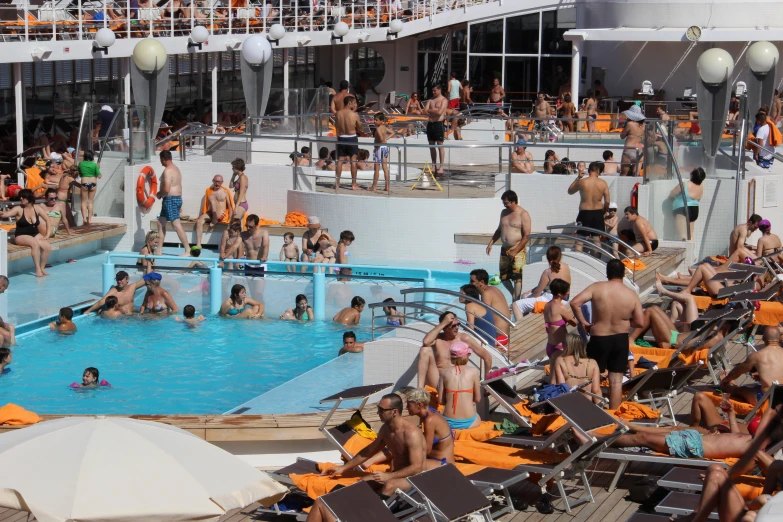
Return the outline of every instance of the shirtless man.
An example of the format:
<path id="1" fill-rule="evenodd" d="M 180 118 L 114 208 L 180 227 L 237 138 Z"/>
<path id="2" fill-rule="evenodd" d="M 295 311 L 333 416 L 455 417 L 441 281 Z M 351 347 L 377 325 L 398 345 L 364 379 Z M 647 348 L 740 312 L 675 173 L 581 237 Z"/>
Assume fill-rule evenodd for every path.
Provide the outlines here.
<path id="1" fill-rule="evenodd" d="M 247 260 L 258 260 L 265 264 L 268 258 L 270 243 L 269 233 L 266 229 L 258 226 L 259 220 L 258 215 L 252 214 L 246 218 L 246 226 L 247 230 L 241 233 L 241 236 Z M 258 265 L 245 264 L 245 276 L 261 276 L 249 280 L 249 285 L 251 289 L 251 296 L 262 303 L 264 284 L 263 278 L 265 269 Z"/>
<path id="2" fill-rule="evenodd" d="M 369 190 L 373 192 L 377 191 L 377 184 L 381 169 L 383 170 L 385 182 L 384 191 L 389 193 L 390 187 L 389 162 L 389 148 L 386 144 L 388 139 L 392 138 L 396 133 L 385 125 L 386 119 L 385 114 L 379 112 L 374 117 L 376 127 L 373 132 L 375 145 L 373 152 L 374 174 L 372 187 Z"/>
<path id="3" fill-rule="evenodd" d="M 742 362 L 734 367 L 720 382 L 721 389 L 726 393 L 730 393 L 733 399 L 743 401 L 754 406 L 775 381 L 783 382 L 783 348 L 780 344 L 780 332 L 777 326 L 767 326 L 763 335 L 764 346 L 761 350 L 752 353 Z M 755 367 L 758 373 L 758 383 L 749 387 L 733 385 L 733 381 L 745 374 L 752 372 Z"/>
<path id="4" fill-rule="evenodd" d="M 116 274 L 115 279 L 117 284 L 111 288 L 105 295 L 86 310 L 83 314 L 88 315 L 98 309 L 103 307 L 108 297 L 113 296 L 117 298 L 119 307 L 123 314 L 132 314 L 134 310 L 134 298 L 136 291 L 145 286 L 145 282 L 143 279 L 131 284 L 129 282 L 129 274 L 124 271 L 120 271 Z"/>
<path id="5" fill-rule="evenodd" d="M 46 202 L 41 207 L 47 215 L 49 220 L 49 237 L 56 237 L 58 232 L 58 228 L 61 223 L 64 225 L 66 235 L 70 235 L 70 229 L 67 218 L 67 210 L 65 204 L 57 200 L 57 189 L 51 188 L 46 191 L 45 196 Z"/>
<path id="6" fill-rule="evenodd" d="M 440 370 L 451 367 L 451 362 L 449 349 L 454 342 L 463 342 L 469 345 L 473 352 L 484 361 L 484 375 L 492 368 L 492 357 L 471 335 L 459 332 L 459 322 L 453 312 L 445 312 L 440 317 L 440 323 L 424 337 L 418 360 L 418 374 L 417 387 L 422 389 L 425 385 L 436 388 L 440 377 Z"/>
<path id="7" fill-rule="evenodd" d="M 749 448 L 752 440 L 751 435 L 742 433 L 729 433 L 703 434 L 693 429 L 680 430 L 676 429 L 656 432 L 646 430 L 620 436 L 614 444 L 618 447 L 647 447 L 661 453 L 684 458 L 721 459 L 741 457 Z M 635 424 L 632 430 L 636 430 L 639 426 Z"/>
<path id="8" fill-rule="evenodd" d="M 326 470 L 326 475 L 339 475 L 362 464 L 385 448 L 390 452 L 392 471 L 370 473 L 361 480 L 373 482 L 380 486 L 378 492 L 383 495 L 391 496 L 398 488 L 404 491 L 411 490 L 411 485 L 405 478 L 418 474 L 425 469 L 426 451 L 426 443 L 421 428 L 402 417 L 403 403 L 399 395 L 392 393 L 383 396 L 377 407 L 378 415 L 383 424 L 375 440 L 342 466 Z M 312 518 L 312 512 L 307 521 L 322 520 L 321 518 Z M 314 505 L 313 512 L 319 511 Z"/>
<path id="9" fill-rule="evenodd" d="M 351 95 L 344 97 L 344 107 L 337 112 L 335 119 L 335 126 L 338 137 L 337 150 L 335 193 L 339 190 L 343 163 L 347 160 L 349 162 L 352 180 L 352 190 L 361 190 L 357 183 L 357 171 L 358 137 L 363 136 L 361 122 L 359 116 L 355 113 L 356 105 L 356 99 Z"/>
<path id="10" fill-rule="evenodd" d="M 617 409 L 622 401 L 622 379 L 628 364 L 629 340 L 629 331 L 631 327 L 638 328 L 643 326 L 644 316 L 641 303 L 636 293 L 624 285 L 625 266 L 620 260 L 614 259 L 608 262 L 606 270 L 608 281 L 595 283 L 589 286 L 582 292 L 570 301 L 570 305 L 575 317 L 585 331 L 591 335 L 587 348 L 588 357 L 597 361 L 599 368 L 602 373 L 609 369 L 610 397 L 609 409 Z M 581 306 L 591 301 L 593 324 L 586 322 Z"/>
<path id="11" fill-rule="evenodd" d="M 778 123 L 781 118 L 781 106 L 782 104 L 778 89 L 775 89 L 773 97 L 772 104 L 769 116 L 774 123 Z"/>
<path id="12" fill-rule="evenodd" d="M 758 225 L 762 221 L 762 217 L 756 214 L 752 214 L 748 219 L 747 223 L 739 225 L 733 229 L 730 236 L 729 253 L 730 257 L 736 251 L 741 248 L 749 249 L 746 243 L 748 237 L 758 229 Z"/>
<path id="13" fill-rule="evenodd" d="M 218 223 L 226 224 L 230 224 L 234 215 L 235 207 L 233 197 L 231 193 L 227 187 L 223 186 L 223 178 L 220 174 L 216 174 L 212 180 L 212 186 L 206 190 L 202 207 L 202 213 L 196 221 L 196 244 L 200 249 L 203 232 L 204 224 L 209 222 L 210 228 Z"/>
<path id="14" fill-rule="evenodd" d="M 622 113 L 626 116 L 625 126 L 619 137 L 625 140 L 623 152 L 621 160 L 622 165 L 621 172 L 621 176 L 637 175 L 642 162 L 641 153 L 643 146 L 644 131 L 645 127 L 644 123 L 645 117 L 638 105 L 632 105 L 632 107 Z"/>
<path id="15" fill-rule="evenodd" d="M 526 262 L 526 247 L 531 229 L 531 219 L 529 213 L 518 204 L 518 196 L 514 191 L 508 190 L 500 196 L 505 209 L 501 211 L 499 225 L 489 243 L 486 250 L 487 255 L 490 255 L 493 244 L 501 238 L 502 244 L 499 265 L 501 280 L 506 288 L 512 295 L 512 302 L 520 298 L 522 287 L 522 272 Z"/>
<path id="16" fill-rule="evenodd" d="M 470 272 L 470 284 L 474 286 L 478 291 L 483 302 L 499 311 L 500 315 L 492 311 L 495 328 L 502 332 L 496 334 L 496 346 L 506 347 L 509 341 L 510 327 L 508 320 L 510 318 L 509 305 L 505 298 L 504 294 L 496 287 L 489 285 L 489 276 L 486 270 L 482 269 L 476 269 Z"/>
<path id="17" fill-rule="evenodd" d="M 542 91 L 538 92 L 536 102 L 533 109 L 533 118 L 538 119 L 547 119 L 550 115 L 550 104 L 546 101 L 545 97 L 545 93 Z"/>
<path id="18" fill-rule="evenodd" d="M 563 131 L 574 132 L 576 128 L 576 122 L 572 120 L 577 117 L 575 104 L 572 102 L 570 94 L 563 94 L 563 100 L 564 102 L 561 107 L 562 114 L 561 117 L 563 118 L 562 125 Z"/>
<path id="19" fill-rule="evenodd" d="M 512 171 L 515 172 L 528 174 L 533 173 L 535 169 L 532 154 L 526 150 L 526 142 L 523 140 L 517 142 L 517 148 L 512 152 L 511 157 Z"/>
<path id="20" fill-rule="evenodd" d="M 658 238 L 656 233 L 647 219 L 640 216 L 636 207 L 630 206 L 624 209 L 625 218 L 631 223 L 636 243 L 631 246 L 636 250 L 641 251 L 641 256 L 650 256 L 658 247 Z"/>
<path id="21" fill-rule="evenodd" d="M 158 230 L 161 240 L 158 245 L 156 254 L 160 255 L 165 238 L 167 221 L 171 221 L 179 239 L 185 250 L 185 256 L 190 254 L 190 246 L 180 220 L 180 213 L 182 205 L 182 176 L 178 167 L 173 164 L 171 151 L 161 151 L 159 157 L 164 169 L 160 177 L 160 189 L 156 197 L 162 200 L 162 206 L 158 220 Z"/>
<path id="22" fill-rule="evenodd" d="M 335 114 L 339 111 L 345 108 L 344 99 L 350 95 L 349 88 L 350 85 L 348 81 L 342 80 L 339 85 L 340 91 L 332 97 L 332 101 L 330 107 L 331 114 Z"/>
<path id="23" fill-rule="evenodd" d="M 445 132 L 444 123 L 445 114 L 448 107 L 448 101 L 442 94 L 440 85 L 433 85 L 432 90 L 433 96 L 427 101 L 424 111 L 428 117 L 428 121 L 426 129 L 427 140 L 430 145 L 436 144 L 441 145 L 443 144 Z M 432 165 L 436 167 L 435 174 L 440 175 L 444 174 L 443 166 L 445 162 L 445 149 L 441 147 L 437 149 L 434 147 L 430 147 L 430 152 Z M 440 164 L 438 167 L 437 156 L 438 150 L 440 157 Z"/>
<path id="24" fill-rule="evenodd" d="M 499 105 L 499 106 L 503 104 L 506 94 L 502 86 L 501 86 L 498 78 L 494 78 L 489 97 L 486 103 L 493 103 Z"/>
<path id="25" fill-rule="evenodd" d="M 577 177 L 567 189 L 568 195 L 579 193 L 581 198 L 576 221 L 583 226 L 601 231 L 605 231 L 604 215 L 608 212 L 611 198 L 608 184 L 599 177 L 603 170 L 604 164 L 600 162 L 590 162 L 587 179 L 583 177 L 583 173 L 579 172 Z M 590 231 L 579 229 L 576 234 L 583 237 L 590 237 L 597 246 L 600 242 L 601 236 Z M 577 244 L 577 250 L 582 251 L 581 244 Z"/>

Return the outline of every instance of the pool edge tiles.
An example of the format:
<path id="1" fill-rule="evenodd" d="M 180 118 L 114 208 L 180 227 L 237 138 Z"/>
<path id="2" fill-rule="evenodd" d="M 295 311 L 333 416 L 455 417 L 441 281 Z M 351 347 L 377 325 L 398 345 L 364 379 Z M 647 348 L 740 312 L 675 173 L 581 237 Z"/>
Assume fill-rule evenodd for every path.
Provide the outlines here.
<path id="1" fill-rule="evenodd" d="M 320 400 L 342 390 L 362 385 L 363 373 L 363 353 L 346 353 L 312 369 L 264 393 L 229 410 L 223 414 L 285 414 L 310 413 L 329 410 L 331 405 L 319 406 Z M 361 402 L 357 400 L 344 402 L 343 407 L 351 407 Z M 316 379 L 318 372 L 327 372 L 329 379 Z"/>

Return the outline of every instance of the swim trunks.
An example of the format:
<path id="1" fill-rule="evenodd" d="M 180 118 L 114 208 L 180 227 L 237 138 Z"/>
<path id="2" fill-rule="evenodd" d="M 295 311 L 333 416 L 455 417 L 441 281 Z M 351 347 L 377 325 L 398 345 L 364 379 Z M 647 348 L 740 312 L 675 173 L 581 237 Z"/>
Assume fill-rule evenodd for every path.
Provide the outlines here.
<path id="1" fill-rule="evenodd" d="M 625 373 L 627 369 L 628 365 L 629 337 L 627 333 L 622 333 L 605 336 L 591 335 L 587 347 L 587 354 L 589 358 L 596 360 L 601 372 L 607 371 L 615 373 Z"/>
<path id="2" fill-rule="evenodd" d="M 165 196 L 162 201 L 162 205 L 160 217 L 169 221 L 175 221 L 180 219 L 180 213 L 182 205 L 182 196 Z"/>
<path id="3" fill-rule="evenodd" d="M 354 135 L 352 136 L 338 136 L 337 153 L 337 157 L 350 157 L 358 155 L 358 137 Z"/>
<path id="4" fill-rule="evenodd" d="M 444 125 L 442 121 L 438 121 L 436 122 L 428 122 L 426 128 L 426 134 L 428 142 L 444 142 Z"/>
<path id="5" fill-rule="evenodd" d="M 679 333 L 677 330 L 671 330 L 670 333 L 670 338 L 669 342 L 672 346 L 676 345 Z"/>
<path id="6" fill-rule="evenodd" d="M 453 98 L 455 99 L 450 99 L 448 103 L 448 107 L 451 109 L 459 109 L 460 105 L 460 101 L 459 98 Z"/>
<path id="7" fill-rule="evenodd" d="M 499 269 L 501 280 L 504 281 L 509 280 L 514 281 L 521 280 L 522 278 L 523 269 L 526 263 L 526 250 L 522 250 L 512 257 L 508 255 L 508 249 L 501 248 L 501 253 L 499 261 Z"/>
<path id="8" fill-rule="evenodd" d="M 774 162 L 774 157 L 770 156 L 772 157 L 767 158 L 767 159 L 759 157 L 757 160 L 757 165 L 762 168 L 767 169 L 769 169 Z"/>
<path id="9" fill-rule="evenodd" d="M 669 450 L 670 455 L 683 458 L 704 458 L 704 454 L 701 434 L 695 430 L 686 429 L 681 431 L 673 431 L 664 438 Z"/>
<path id="10" fill-rule="evenodd" d="M 603 209 L 599 209 L 595 210 L 580 210 L 576 218 L 577 224 L 590 228 L 596 229 L 600 231 L 605 229 L 604 214 Z M 597 234 L 587 230 L 577 229 L 577 234 L 581 236 L 592 236 Z"/>
<path id="11" fill-rule="evenodd" d="M 265 273 L 265 267 L 257 265 L 250 265 L 246 264 L 244 269 L 246 276 L 251 276 L 264 277 Z"/>
<path id="12" fill-rule="evenodd" d="M 653 239 L 655 240 L 650 240 L 650 243 L 652 251 L 654 251 L 658 249 L 659 243 L 657 239 Z"/>
<path id="13" fill-rule="evenodd" d="M 388 146 L 379 146 L 374 149 L 373 154 L 373 162 L 377 164 L 382 163 L 384 159 L 388 161 L 389 155 L 389 150 Z"/>

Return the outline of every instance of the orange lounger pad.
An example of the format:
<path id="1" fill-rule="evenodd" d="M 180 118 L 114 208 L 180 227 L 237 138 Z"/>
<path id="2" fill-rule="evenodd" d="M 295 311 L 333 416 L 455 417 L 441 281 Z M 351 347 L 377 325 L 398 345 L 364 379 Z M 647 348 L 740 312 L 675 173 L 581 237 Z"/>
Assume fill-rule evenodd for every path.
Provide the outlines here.
<path id="1" fill-rule="evenodd" d="M 672 356 L 675 350 L 671 349 L 637 346 L 635 345 L 630 347 L 630 350 L 634 356 L 636 363 L 642 357 L 655 362 L 659 369 L 668 367 Z"/>
<path id="2" fill-rule="evenodd" d="M 783 320 L 783 303 L 777 302 L 759 302 L 760 309 L 755 311 L 753 317 L 753 323 L 758 325 L 773 326 L 779 325 Z"/>
<path id="3" fill-rule="evenodd" d="M 677 355 L 678 359 L 685 365 L 697 364 L 699 362 L 706 362 L 707 357 L 709 350 L 708 348 L 703 348 L 701 349 L 693 350 L 686 353 L 684 352 Z"/>
<path id="4" fill-rule="evenodd" d="M 466 440 L 456 440 L 454 446 L 455 460 L 468 462 L 479 465 L 510 470 L 520 465 L 527 464 L 551 464 L 558 463 L 565 459 L 567 455 L 545 450 L 539 450 L 521 449 L 508 446 L 503 446 L 482 442 Z"/>
<path id="5" fill-rule="evenodd" d="M 728 299 L 715 300 L 709 296 L 697 296 L 695 295 L 693 296 L 699 310 L 705 310 L 712 306 L 722 306 L 728 303 Z"/>

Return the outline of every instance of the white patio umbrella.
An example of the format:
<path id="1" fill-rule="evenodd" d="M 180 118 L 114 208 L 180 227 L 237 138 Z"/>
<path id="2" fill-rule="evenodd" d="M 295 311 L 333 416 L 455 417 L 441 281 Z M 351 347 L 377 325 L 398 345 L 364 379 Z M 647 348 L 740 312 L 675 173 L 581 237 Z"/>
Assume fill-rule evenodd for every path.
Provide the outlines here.
<path id="1" fill-rule="evenodd" d="M 285 496 L 286 488 L 242 460 L 181 429 L 160 423 L 123 418 L 100 417 L 74 417 L 48 421 L 26 428 L 0 435 L 0 506 L 32 512 L 39 522 L 82 521 L 215 521 L 228 510 L 245 507 L 257 501 L 269 506 Z"/>

